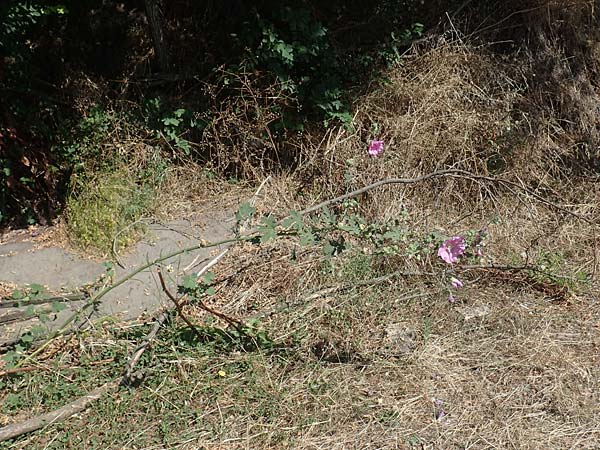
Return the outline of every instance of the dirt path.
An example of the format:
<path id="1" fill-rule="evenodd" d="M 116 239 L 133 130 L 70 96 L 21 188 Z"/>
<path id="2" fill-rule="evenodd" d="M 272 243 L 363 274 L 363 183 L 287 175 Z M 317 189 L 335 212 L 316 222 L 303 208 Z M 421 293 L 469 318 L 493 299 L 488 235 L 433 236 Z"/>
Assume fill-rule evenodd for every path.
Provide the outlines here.
<path id="1" fill-rule="evenodd" d="M 72 292 L 83 286 L 97 282 L 106 272 L 106 267 L 102 262 L 90 260 L 59 247 L 38 247 L 33 236 L 21 234 L 0 238 L 0 282 L 22 288 L 34 283 L 42 285 L 50 292 Z M 135 268 L 161 256 L 195 245 L 201 240 L 212 242 L 232 237 L 232 211 L 217 212 L 194 221 L 177 221 L 161 224 L 151 224 L 143 239 L 129 253 L 118 257 L 124 267 L 114 264 L 116 279 L 128 274 Z M 134 319 L 152 315 L 168 302 L 161 290 L 155 270 L 147 269 L 103 297 L 99 306 L 88 318 L 93 319 L 108 316 L 123 319 Z M 186 274 L 197 272 L 219 248 L 199 250 L 178 256 L 166 261 L 168 281 L 173 289 L 177 280 Z M 0 345 L 12 341 L 34 325 L 41 323 L 37 318 L 24 321 L 1 322 L 25 308 L 6 307 L 7 299 L 0 303 Z M 52 320 L 42 323 L 51 330 L 59 327 L 83 302 L 68 302 L 68 307 L 59 313 L 50 315 Z"/>

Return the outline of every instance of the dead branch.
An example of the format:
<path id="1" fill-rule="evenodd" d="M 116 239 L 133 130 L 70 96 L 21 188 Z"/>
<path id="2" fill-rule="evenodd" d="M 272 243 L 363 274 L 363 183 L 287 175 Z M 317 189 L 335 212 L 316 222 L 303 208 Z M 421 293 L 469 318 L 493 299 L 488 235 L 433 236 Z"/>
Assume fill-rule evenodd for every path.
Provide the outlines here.
<path id="1" fill-rule="evenodd" d="M 60 302 L 65 302 L 78 301 L 82 300 L 86 298 L 87 294 L 83 293 L 77 293 L 75 294 L 69 294 L 61 296 L 56 296 L 44 298 L 30 299 L 25 301 L 21 300 L 5 299 L 0 299 L 0 309 L 5 308 L 14 308 L 22 306 L 36 305 L 49 303 Z"/>
<path id="2" fill-rule="evenodd" d="M 159 268 L 157 271 L 162 289 L 167 296 L 174 304 L 178 314 L 199 339 L 202 339 L 202 335 L 196 327 L 187 317 L 184 313 L 182 307 L 182 303 L 186 302 L 184 300 L 180 303 L 170 292 L 166 286 L 162 273 Z"/>
<path id="3" fill-rule="evenodd" d="M 347 199 L 352 198 L 382 186 L 393 184 L 412 184 L 421 182 L 436 178 L 445 177 L 450 177 L 467 179 L 475 181 L 483 181 L 511 186 L 531 196 L 540 202 L 552 208 L 577 218 L 589 224 L 594 224 L 594 222 L 564 207 L 546 199 L 532 190 L 515 182 L 506 179 L 474 174 L 470 172 L 458 169 L 447 169 L 433 172 L 425 175 L 413 178 L 392 178 L 384 179 L 348 193 L 325 201 L 301 211 L 300 214 L 306 215 L 332 204 L 340 202 Z"/>
<path id="4" fill-rule="evenodd" d="M 151 330 L 134 352 L 127 363 L 125 373 L 121 380 L 121 385 L 126 386 L 130 385 L 134 369 L 142 356 L 156 336 L 158 332 L 168 319 L 172 311 L 167 309 L 165 310 L 157 317 Z"/>
<path id="5" fill-rule="evenodd" d="M 2 442 L 56 423 L 61 422 L 86 409 L 89 404 L 97 400 L 103 395 L 119 386 L 119 380 L 117 379 L 104 384 L 91 392 L 58 409 L 22 422 L 8 425 L 0 429 L 0 442 Z"/>

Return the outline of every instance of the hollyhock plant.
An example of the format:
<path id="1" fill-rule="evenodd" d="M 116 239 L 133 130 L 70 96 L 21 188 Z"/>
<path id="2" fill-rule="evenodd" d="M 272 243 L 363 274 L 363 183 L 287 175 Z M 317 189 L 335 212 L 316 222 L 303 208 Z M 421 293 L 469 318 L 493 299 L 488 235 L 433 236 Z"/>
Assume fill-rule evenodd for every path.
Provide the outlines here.
<path id="1" fill-rule="evenodd" d="M 380 156 L 383 152 L 383 150 L 384 142 L 380 140 L 372 140 L 369 145 L 368 152 L 371 157 L 376 157 Z"/>
<path id="2" fill-rule="evenodd" d="M 443 242 L 437 253 L 439 257 L 443 259 L 446 263 L 451 264 L 457 261 L 459 256 L 463 254 L 466 248 L 465 238 L 461 236 L 455 236 Z"/>

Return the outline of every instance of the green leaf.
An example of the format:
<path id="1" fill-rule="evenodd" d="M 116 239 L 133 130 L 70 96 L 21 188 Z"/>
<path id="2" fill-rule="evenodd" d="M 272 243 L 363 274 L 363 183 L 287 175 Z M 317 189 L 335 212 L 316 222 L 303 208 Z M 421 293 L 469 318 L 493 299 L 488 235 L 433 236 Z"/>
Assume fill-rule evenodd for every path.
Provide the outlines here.
<path id="1" fill-rule="evenodd" d="M 115 274 L 114 263 L 110 261 L 105 261 L 107 262 L 103 262 L 102 264 L 106 273 L 109 277 L 114 277 Z"/>
<path id="2" fill-rule="evenodd" d="M 183 280 L 182 285 L 186 290 L 193 290 L 197 285 L 197 278 L 195 274 L 192 274 L 184 276 Z"/>
<path id="3" fill-rule="evenodd" d="M 247 219 L 251 218 L 256 211 L 256 207 L 255 209 L 249 202 L 244 202 L 246 203 L 241 204 L 238 210 L 235 215 L 237 221 L 240 222 L 246 219 Z"/>
<path id="4" fill-rule="evenodd" d="M 309 231 L 304 232 L 300 233 L 300 245 L 305 246 L 310 246 L 314 245 L 315 241 L 315 236 Z"/>
<path id="5" fill-rule="evenodd" d="M 24 293 L 18 290 L 14 290 L 11 295 L 11 298 L 14 300 L 21 300 L 25 298 L 25 297 Z"/>
<path id="6" fill-rule="evenodd" d="M 64 302 L 53 302 L 52 305 L 52 312 L 57 313 L 58 313 L 66 309 L 66 306 Z"/>
<path id="7" fill-rule="evenodd" d="M 262 230 L 261 228 L 260 241 L 261 243 L 265 243 L 276 238 L 277 234 L 274 229 L 268 228 L 263 228 Z"/>
<path id="8" fill-rule="evenodd" d="M 181 121 L 179 119 L 173 118 L 164 118 L 162 121 L 165 126 L 171 126 L 178 127 Z"/>
<path id="9" fill-rule="evenodd" d="M 395 230 L 391 230 L 384 233 L 383 236 L 384 239 L 389 239 L 395 242 L 398 242 L 402 240 L 402 233 L 399 231 Z"/>
<path id="10" fill-rule="evenodd" d="M 210 272 L 207 272 L 203 275 L 201 280 L 203 284 L 209 284 L 213 282 L 215 278 L 215 276 L 214 272 L 208 271 Z"/>
<path id="11" fill-rule="evenodd" d="M 335 214 L 328 207 L 324 207 L 321 213 L 321 216 L 324 223 L 328 225 L 335 225 L 337 222 L 337 218 Z"/>
<path id="12" fill-rule="evenodd" d="M 48 314 L 49 313 L 44 312 L 40 312 L 39 314 L 38 312 L 38 319 L 43 323 L 47 322 L 51 319 L 50 318 Z"/>
<path id="13" fill-rule="evenodd" d="M 303 219 L 301 214 L 297 211 L 292 210 L 288 212 L 289 217 L 284 220 L 282 224 L 283 228 L 295 228 L 298 230 L 302 228 L 303 226 Z"/>
<path id="14" fill-rule="evenodd" d="M 31 284 L 30 285 L 30 294 L 37 297 L 37 296 L 45 291 L 44 285 L 43 287 L 42 285 L 35 283 Z"/>
<path id="15" fill-rule="evenodd" d="M 46 333 L 46 329 L 43 326 L 39 325 L 34 325 L 29 331 L 34 337 L 41 336 L 45 334 Z"/>
<path id="16" fill-rule="evenodd" d="M 273 217 L 268 216 L 261 219 L 262 225 L 258 227 L 258 229 L 260 236 L 260 243 L 264 243 L 276 238 L 277 234 L 275 230 L 276 223 Z"/>
<path id="17" fill-rule="evenodd" d="M 14 351 L 10 351 L 8 352 L 2 356 L 2 360 L 3 360 L 7 363 L 6 368 L 10 369 L 15 367 L 16 362 L 18 359 L 18 354 Z"/>
<path id="18" fill-rule="evenodd" d="M 177 136 L 174 137 L 175 142 L 175 146 L 181 150 L 187 155 L 189 155 L 191 151 L 191 147 L 188 141 L 184 139 L 182 139 Z"/>

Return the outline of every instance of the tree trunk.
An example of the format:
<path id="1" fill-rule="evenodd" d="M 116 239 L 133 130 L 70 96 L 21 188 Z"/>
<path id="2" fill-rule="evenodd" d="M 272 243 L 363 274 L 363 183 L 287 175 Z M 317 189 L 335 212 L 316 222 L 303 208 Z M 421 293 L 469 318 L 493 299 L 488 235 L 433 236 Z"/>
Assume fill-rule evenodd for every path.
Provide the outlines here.
<path id="1" fill-rule="evenodd" d="M 163 21 L 161 7 L 161 0 L 145 0 L 145 7 L 154 46 L 154 50 L 159 69 L 162 72 L 169 72 L 169 59 L 168 50 L 164 39 L 163 28 Z"/>

